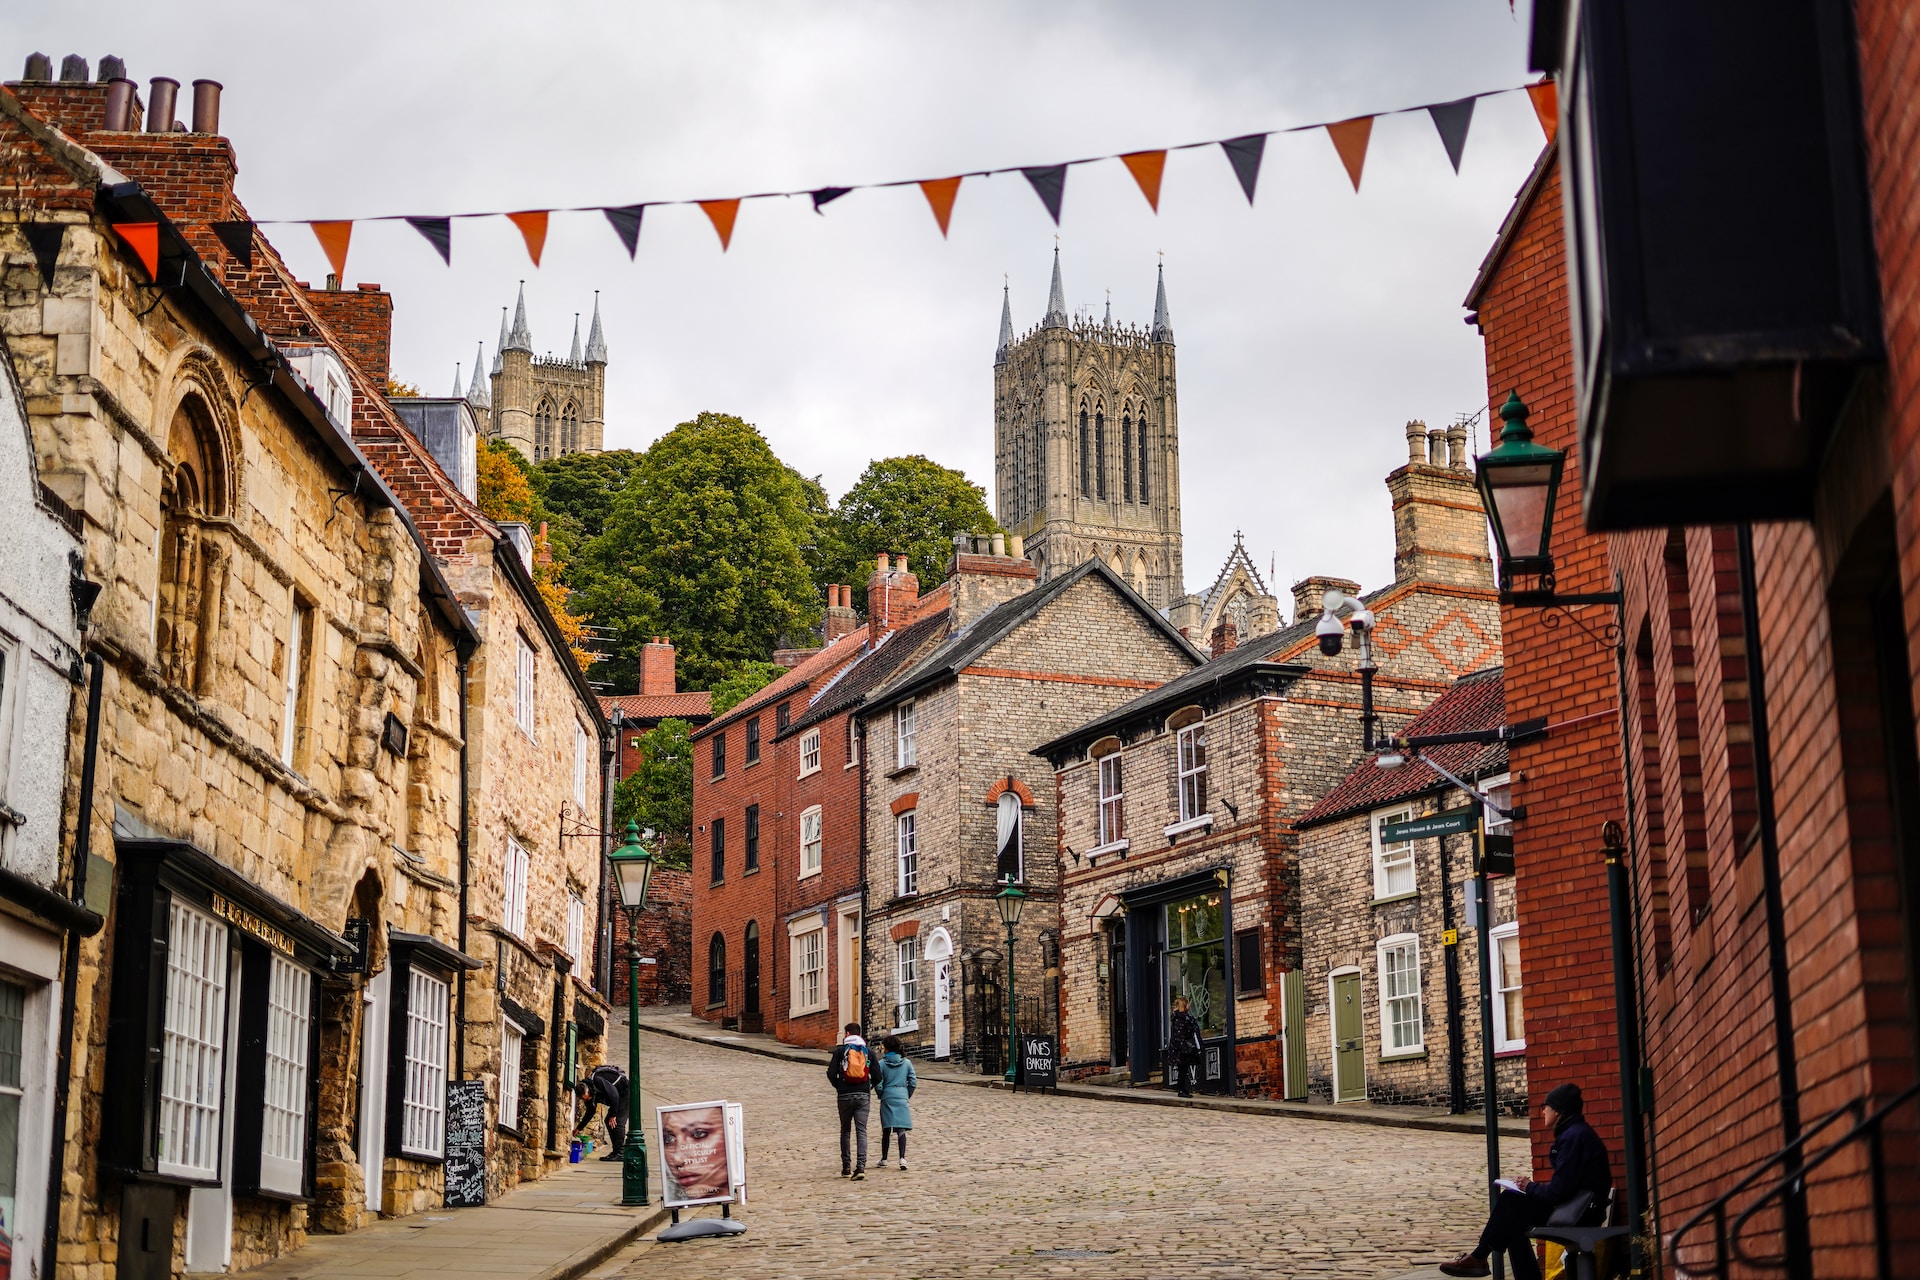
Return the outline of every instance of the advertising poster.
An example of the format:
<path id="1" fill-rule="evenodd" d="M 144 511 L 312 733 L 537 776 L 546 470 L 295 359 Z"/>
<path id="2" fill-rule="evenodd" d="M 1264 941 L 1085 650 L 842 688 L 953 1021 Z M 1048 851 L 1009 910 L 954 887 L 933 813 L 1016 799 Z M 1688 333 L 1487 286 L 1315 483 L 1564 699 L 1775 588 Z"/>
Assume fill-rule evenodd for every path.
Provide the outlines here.
<path id="1" fill-rule="evenodd" d="M 732 1138 L 743 1126 L 728 1123 L 728 1104 L 720 1101 L 657 1107 L 659 1144 L 663 1172 L 662 1205 L 672 1208 L 734 1200 L 736 1187 L 744 1186 L 744 1141 Z"/>

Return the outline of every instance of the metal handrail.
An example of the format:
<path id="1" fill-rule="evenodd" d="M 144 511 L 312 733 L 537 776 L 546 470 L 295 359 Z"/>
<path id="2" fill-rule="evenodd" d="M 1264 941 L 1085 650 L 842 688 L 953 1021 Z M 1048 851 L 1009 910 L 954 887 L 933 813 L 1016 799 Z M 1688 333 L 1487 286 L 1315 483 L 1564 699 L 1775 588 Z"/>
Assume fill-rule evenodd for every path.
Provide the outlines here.
<path id="1" fill-rule="evenodd" d="M 1741 1246 L 1741 1232 L 1750 1219 L 1764 1208 L 1805 1187 L 1807 1174 L 1864 1137 L 1869 1148 L 1877 1276 L 1882 1280 L 1890 1280 L 1893 1274 L 1885 1197 L 1884 1157 L 1880 1129 L 1887 1116 L 1920 1094 L 1920 1084 L 1914 1084 L 1869 1114 L 1867 1096 L 1858 1097 L 1829 1113 L 1794 1141 L 1754 1168 L 1736 1184 L 1681 1225 L 1668 1239 L 1668 1254 L 1675 1273 L 1685 1278 L 1708 1274 L 1727 1280 L 1733 1259 L 1753 1267 L 1784 1269 L 1788 1260 L 1783 1256 L 1754 1257 Z M 1726 1214 L 1729 1203 L 1759 1180 L 1767 1171 L 1789 1160 L 1817 1135 L 1849 1115 L 1855 1119 L 1852 1128 L 1761 1193 L 1728 1225 Z M 1685 1236 L 1710 1218 L 1714 1225 L 1714 1261 L 1710 1268 L 1689 1267 L 1679 1257 Z"/>

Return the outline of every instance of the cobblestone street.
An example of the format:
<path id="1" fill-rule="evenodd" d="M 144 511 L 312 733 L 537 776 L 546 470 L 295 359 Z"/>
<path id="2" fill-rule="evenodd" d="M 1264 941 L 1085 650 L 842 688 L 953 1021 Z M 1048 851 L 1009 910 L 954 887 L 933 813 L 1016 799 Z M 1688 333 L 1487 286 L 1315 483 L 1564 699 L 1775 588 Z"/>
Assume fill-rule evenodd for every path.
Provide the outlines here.
<path id="1" fill-rule="evenodd" d="M 1187 1277 L 1392 1277 L 1457 1254 L 1470 1243 L 1481 1219 L 1483 1142 L 1475 1136 L 988 1091 L 928 1080 L 915 1095 L 910 1171 L 877 1168 L 877 1120 L 867 1182 L 839 1179 L 834 1096 L 820 1069 L 649 1034 L 641 1042 L 646 1092 L 663 1103 L 723 1098 L 745 1103 L 748 1148 L 748 1233 L 738 1239 L 635 1244 L 594 1276 L 767 1278 L 875 1274 L 903 1277 L 1010 1276 Z M 1525 1172 L 1524 1142 L 1505 1138 L 1506 1173 Z"/>

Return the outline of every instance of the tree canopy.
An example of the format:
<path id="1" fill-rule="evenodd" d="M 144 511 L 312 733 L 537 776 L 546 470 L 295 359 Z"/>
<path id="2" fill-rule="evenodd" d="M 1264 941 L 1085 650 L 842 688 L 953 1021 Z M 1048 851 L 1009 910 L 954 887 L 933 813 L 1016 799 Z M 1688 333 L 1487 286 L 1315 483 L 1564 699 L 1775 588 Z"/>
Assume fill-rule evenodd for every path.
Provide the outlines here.
<path id="1" fill-rule="evenodd" d="M 573 612 L 571 593 L 566 585 L 568 561 L 563 549 L 557 551 L 541 528 L 548 522 L 546 510 L 529 479 L 533 469 L 512 445 L 500 440 L 484 440 L 476 450 L 476 500 L 483 512 L 494 521 L 521 522 L 532 527 L 534 556 L 531 572 L 537 591 L 552 614 L 579 667 L 585 671 L 597 658 L 585 645 L 584 617 Z"/>
<path id="2" fill-rule="evenodd" d="M 602 533 L 616 501 L 643 456 L 632 450 L 612 450 L 600 453 L 578 452 L 555 457 L 533 467 L 529 479 L 533 490 L 543 504 L 555 543 L 571 554 Z"/>
<path id="3" fill-rule="evenodd" d="M 616 786 L 614 798 L 615 830 L 623 829 L 630 821 L 655 832 L 654 851 L 671 865 L 687 865 L 673 855 L 691 847 L 693 770 L 689 722 L 671 717 L 640 737 L 641 764 Z"/>
<path id="4" fill-rule="evenodd" d="M 986 504 L 985 490 L 962 474 L 919 455 L 874 460 L 839 502 L 832 519 L 825 576 L 820 581 L 863 585 L 879 552 L 905 554 L 924 591 L 943 581 L 955 534 L 992 532 L 998 526 Z M 856 604 L 864 604 L 864 593 L 855 589 Z"/>
<path id="5" fill-rule="evenodd" d="M 712 687 L 710 711 L 714 717 L 722 716 L 785 673 L 787 669 L 772 662 L 750 662 L 742 665 Z"/>

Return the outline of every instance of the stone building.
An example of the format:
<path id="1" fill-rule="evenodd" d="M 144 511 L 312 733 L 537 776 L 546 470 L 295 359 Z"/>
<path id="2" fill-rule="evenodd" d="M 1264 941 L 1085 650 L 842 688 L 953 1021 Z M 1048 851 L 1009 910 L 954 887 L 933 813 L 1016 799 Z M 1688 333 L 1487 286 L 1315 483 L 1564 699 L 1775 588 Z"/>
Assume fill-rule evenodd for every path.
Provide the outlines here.
<path id="1" fill-rule="evenodd" d="M 537 462 L 575 452 L 600 452 L 603 448 L 606 367 L 608 358 L 596 293 L 589 335 L 583 352 L 576 312 L 570 352 L 565 358 L 534 353 L 522 284 L 510 328 L 505 308 L 488 387 L 482 385 L 477 361 L 467 400 L 488 415 L 487 437 L 511 443 L 528 461 Z"/>
<path id="2" fill-rule="evenodd" d="M 1279 607 L 1236 532 L 1235 543 L 1219 573 L 1205 592 L 1180 597 L 1168 611 L 1174 626 L 1195 643 L 1222 653 L 1236 646 L 1239 638 L 1266 635 L 1278 630 L 1282 622 Z"/>
<path id="3" fill-rule="evenodd" d="M 1071 1074 L 1125 1071 L 1135 1086 L 1159 1079 L 1172 997 L 1187 995 L 1203 1025 L 1203 1089 L 1295 1096 L 1305 1093 L 1305 1030 L 1281 1012 L 1301 991 L 1299 817 L 1342 780 L 1361 753 L 1357 658 L 1350 646 L 1331 659 L 1320 653 L 1313 633 L 1327 589 L 1359 590 L 1338 578 L 1311 577 L 1296 584 L 1294 624 L 1221 650 L 1205 665 L 1035 747 L 1056 769 L 1060 811 L 1062 1063 Z M 1375 617 L 1375 704 L 1385 730 L 1399 729 L 1461 677 L 1500 658 L 1499 621 L 1478 498 L 1464 460 L 1464 432 L 1428 434 L 1416 423 L 1408 425 L 1409 463 L 1387 476 L 1396 525 L 1395 581 L 1365 598 Z"/>
<path id="4" fill-rule="evenodd" d="M 1038 327 L 1015 338 L 1008 294 L 1004 300 L 994 371 L 995 483 L 998 521 L 1008 534 L 1019 537 L 1042 582 L 1097 556 L 1155 607 L 1165 609 L 1184 594 L 1175 348 L 1161 272 L 1152 323 L 1146 327 L 1113 324 L 1110 303 L 1105 320 L 1068 316 L 1057 246 L 1047 309 Z"/>
<path id="5" fill-rule="evenodd" d="M 1458 1112 L 1478 1109 L 1485 1099 L 1477 933 L 1467 924 L 1465 904 L 1473 872 L 1471 838 L 1464 834 L 1390 843 L 1381 838 L 1384 825 L 1461 807 L 1468 798 L 1416 757 L 1396 769 L 1382 769 L 1369 757 L 1299 819 L 1300 1007 L 1308 1096 L 1317 1101 L 1420 1105 Z M 1502 1110 L 1523 1115 L 1527 1103 L 1522 941 L 1511 876 L 1489 880 L 1493 905 L 1489 945 L 1496 1089 Z M 1506 723 L 1501 671 L 1496 667 L 1468 675 L 1405 727 L 1415 736 L 1498 729 Z M 1442 745 L 1425 753 L 1505 808 L 1511 808 L 1506 746 Z M 1513 823 L 1488 812 L 1486 832 L 1510 836 Z"/>
<path id="6" fill-rule="evenodd" d="M 1020 1023 L 1032 1027 L 1057 1023 L 1060 879 L 1057 808 L 1047 771 L 1031 748 L 1193 668 L 1200 657 L 1160 614 L 1101 559 L 1088 559 L 1041 582 L 1031 560 L 956 554 L 953 576 L 929 597 L 947 597 L 921 616 L 941 632 L 932 650 L 864 698 L 857 713 L 863 751 L 866 903 L 864 1004 L 869 1031 L 899 1033 L 914 1053 L 1003 1065 L 1007 938 L 993 898 L 1008 878 L 1022 885 L 1029 898 L 1013 944 Z M 897 607 L 918 599 L 917 581 L 896 569 L 884 585 Z M 957 1000 L 949 982 L 956 967 L 964 987 Z"/>
<path id="7" fill-rule="evenodd" d="M 351 439 L 355 378 L 335 335 L 256 233 L 231 248 L 210 225 L 246 218 L 232 194 L 234 151 L 206 125 L 135 133 L 141 111 L 108 122 L 106 83 L 50 82 L 43 61 L 0 96 L 1 169 L 12 194 L 4 223 L 6 366 L 22 392 L 39 480 L 75 515 L 86 579 L 102 586 L 84 637 L 102 696 L 98 756 L 83 762 L 88 725 L 69 716 L 68 777 L 93 765 L 93 790 L 67 789 L 61 866 L 36 869 L 70 885 L 78 864 L 111 920 L 65 960 L 75 1035 L 60 1079 L 39 1081 L 29 1111 L 52 1118 L 63 1200 L 54 1238 L 16 1250 L 15 1260 L 63 1276 L 242 1269 L 300 1244 L 307 1231 L 359 1225 L 366 1181 L 385 1184 L 396 1203 L 439 1178 L 451 1029 L 449 991 L 460 970 L 460 668 L 479 642 L 423 535 Z M 364 1017 L 367 969 L 413 975 L 386 1020 Z M 364 1173 L 354 1134 L 393 1140 Z M 360 1086 L 371 1077 L 394 1084 L 384 1106 L 369 1107 Z"/>

